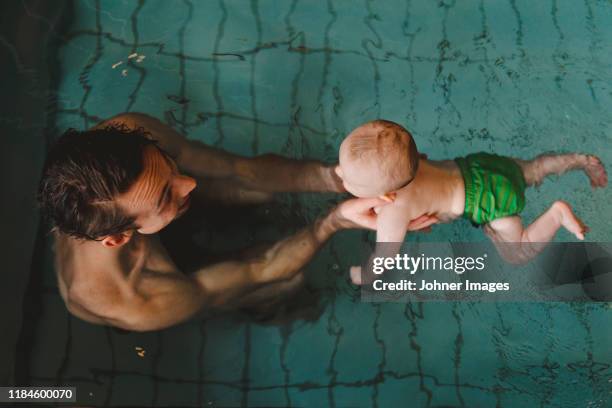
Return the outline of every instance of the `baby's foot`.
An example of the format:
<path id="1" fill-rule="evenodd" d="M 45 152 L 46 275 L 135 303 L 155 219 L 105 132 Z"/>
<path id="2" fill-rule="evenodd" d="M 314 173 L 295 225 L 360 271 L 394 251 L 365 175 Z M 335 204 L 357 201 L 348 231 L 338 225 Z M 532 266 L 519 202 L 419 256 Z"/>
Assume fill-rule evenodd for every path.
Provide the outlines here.
<path id="1" fill-rule="evenodd" d="M 352 283 L 356 285 L 362 285 L 361 268 L 360 266 L 352 266 L 350 269 L 350 275 Z"/>
<path id="2" fill-rule="evenodd" d="M 570 205 L 563 201 L 556 201 L 553 205 L 559 212 L 560 217 L 560 221 L 563 227 L 576 236 L 579 240 L 584 240 L 584 234 L 590 230 L 573 212 Z"/>
<path id="3" fill-rule="evenodd" d="M 595 156 L 591 155 L 587 155 L 587 161 L 584 167 L 584 170 L 590 180 L 592 187 L 603 187 L 607 185 L 607 174 L 605 169 L 599 158 Z"/>

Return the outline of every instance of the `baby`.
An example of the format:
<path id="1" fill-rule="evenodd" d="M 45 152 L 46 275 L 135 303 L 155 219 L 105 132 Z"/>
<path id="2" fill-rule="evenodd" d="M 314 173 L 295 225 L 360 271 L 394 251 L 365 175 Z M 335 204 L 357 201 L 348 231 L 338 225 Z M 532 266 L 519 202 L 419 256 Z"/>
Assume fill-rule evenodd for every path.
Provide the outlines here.
<path id="1" fill-rule="evenodd" d="M 512 263 L 524 262 L 534 257 L 545 245 L 532 245 L 551 241 L 559 228 L 564 227 L 582 241 L 588 229 L 565 201 L 556 201 L 530 225 L 524 227 L 519 216 L 525 205 L 525 188 L 540 184 L 545 177 L 552 174 L 560 175 L 571 170 L 583 170 L 589 178 L 592 187 L 604 187 L 607 183 L 607 174 L 600 160 L 593 155 L 577 154 L 541 155 L 531 160 L 521 160 L 482 152 L 451 160 L 433 161 L 420 157 L 411 134 L 404 128 L 390 121 L 376 120 L 365 124 L 352 131 L 341 144 L 337 172 L 347 191 L 358 197 L 378 197 L 393 203 L 377 208 L 377 242 L 389 243 L 384 248 L 385 256 L 393 256 L 398 252 L 405 237 L 408 223 L 420 217 L 425 220 L 429 216 L 430 223 L 449 222 L 463 215 L 477 226 L 484 225 L 483 230 L 496 246 L 502 257 Z M 351 267 L 351 278 L 358 285 L 361 281 L 360 267 Z M 503 243 L 522 243 L 510 250 Z"/>

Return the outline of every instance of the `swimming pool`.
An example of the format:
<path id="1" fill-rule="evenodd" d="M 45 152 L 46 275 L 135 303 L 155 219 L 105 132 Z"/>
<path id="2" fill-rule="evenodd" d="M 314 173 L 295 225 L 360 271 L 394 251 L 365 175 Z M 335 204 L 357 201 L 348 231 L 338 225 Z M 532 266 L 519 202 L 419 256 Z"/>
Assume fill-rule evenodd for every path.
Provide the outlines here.
<path id="1" fill-rule="evenodd" d="M 141 111 L 160 118 L 188 136 L 245 156 L 273 152 L 292 157 L 336 161 L 339 142 L 353 127 L 380 116 L 410 128 L 420 149 L 435 160 L 483 150 L 527 158 L 544 151 L 584 151 L 596 153 L 609 168 L 612 161 L 610 104 L 612 100 L 612 3 L 604 1 L 362 1 L 266 1 L 170 2 L 152 1 L 76 1 L 68 31 L 60 34 L 59 73 L 54 103 L 55 128 L 85 128 L 122 111 Z M 56 289 L 48 242 L 40 272 L 44 286 L 36 298 L 42 314 L 30 323 L 37 336 L 26 341 L 30 354 L 26 379 L 32 384 L 70 384 L 79 387 L 79 403 L 100 406 L 464 406 L 469 407 L 612 406 L 612 310 L 605 304 L 535 303 L 361 303 L 358 290 L 348 282 L 348 267 L 356 262 L 355 248 L 372 236 L 353 230 L 336 235 L 309 265 L 309 285 L 320 300 L 320 316 L 276 326 L 219 317 L 195 321 L 155 333 L 119 333 L 111 329 L 89 325 L 69 316 Z M 195 231 L 195 241 L 204 247 L 238 246 L 283 236 L 330 208 L 331 195 L 282 195 L 277 205 L 260 209 L 267 227 L 244 226 L 240 233 Z M 588 240 L 609 242 L 611 189 L 592 192 L 583 174 L 569 174 L 559 183 L 549 180 L 528 194 L 524 217 L 531 220 L 556 199 L 567 199 L 592 229 Z M 435 242 L 484 240 L 482 233 L 463 221 L 435 227 L 431 234 L 408 238 Z M 571 241 L 572 237 L 563 231 L 556 240 Z M 146 357 L 139 357 L 134 347 L 146 349 Z"/>

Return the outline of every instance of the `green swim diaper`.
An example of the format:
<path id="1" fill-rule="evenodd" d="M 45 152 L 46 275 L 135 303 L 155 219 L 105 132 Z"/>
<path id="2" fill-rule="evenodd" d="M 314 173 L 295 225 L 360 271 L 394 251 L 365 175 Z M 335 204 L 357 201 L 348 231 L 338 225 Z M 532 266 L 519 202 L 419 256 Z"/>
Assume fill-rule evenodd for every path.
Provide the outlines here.
<path id="1" fill-rule="evenodd" d="M 481 152 L 455 159 L 461 171 L 465 184 L 465 204 L 464 217 L 468 218 L 473 223 L 479 225 L 485 224 L 495 219 L 518 214 L 522 211 L 525 205 L 525 193 L 526 183 L 520 166 L 512 158 Z"/>

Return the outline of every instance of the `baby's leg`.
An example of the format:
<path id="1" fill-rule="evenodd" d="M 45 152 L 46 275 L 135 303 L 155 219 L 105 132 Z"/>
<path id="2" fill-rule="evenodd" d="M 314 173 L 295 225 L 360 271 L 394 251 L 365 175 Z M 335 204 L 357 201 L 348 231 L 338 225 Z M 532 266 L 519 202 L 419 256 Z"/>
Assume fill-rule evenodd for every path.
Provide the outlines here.
<path id="1" fill-rule="evenodd" d="M 543 154 L 531 160 L 514 159 L 522 169 L 527 185 L 539 185 L 547 175 L 560 175 L 572 170 L 583 170 L 589 178 L 592 187 L 604 187 L 607 183 L 607 175 L 605 169 L 600 160 L 596 156 L 574 153 L 570 154 Z"/>
<path id="2" fill-rule="evenodd" d="M 578 239 L 583 240 L 588 229 L 574 213 L 569 205 L 563 201 L 556 201 L 551 207 L 525 229 L 519 216 L 514 216 L 497 219 L 485 225 L 484 230 L 494 243 L 503 258 L 512 263 L 519 263 L 528 261 L 538 254 L 554 237 L 558 229 L 562 226 L 575 235 Z M 508 243 L 516 243 L 516 245 L 508 245 Z"/>

